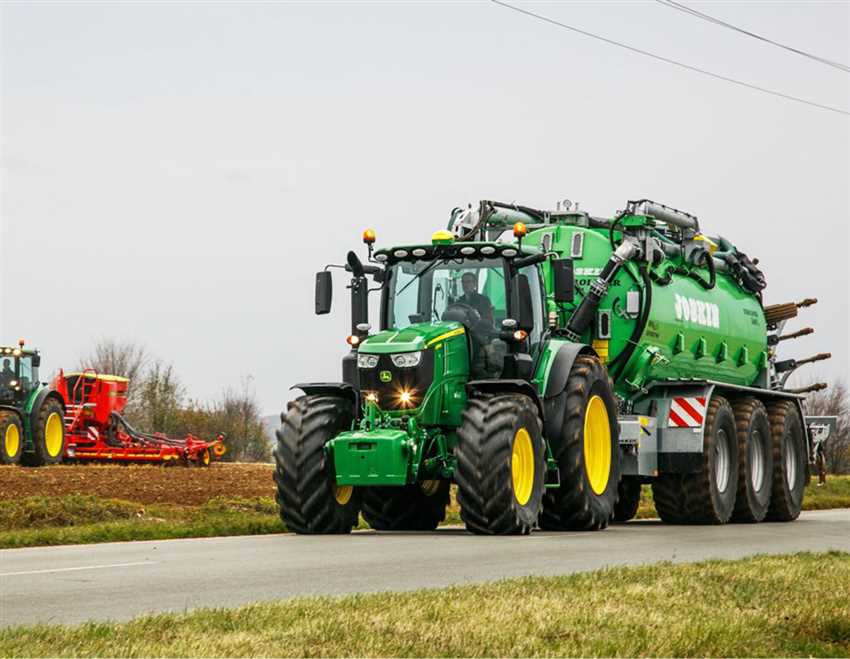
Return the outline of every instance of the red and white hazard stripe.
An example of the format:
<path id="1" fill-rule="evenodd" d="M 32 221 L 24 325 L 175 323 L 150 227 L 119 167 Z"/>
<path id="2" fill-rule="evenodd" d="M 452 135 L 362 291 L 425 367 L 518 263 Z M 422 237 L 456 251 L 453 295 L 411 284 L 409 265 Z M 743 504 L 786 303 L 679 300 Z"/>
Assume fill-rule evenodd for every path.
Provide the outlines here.
<path id="1" fill-rule="evenodd" d="M 703 397 L 678 397 L 672 399 L 670 409 L 668 421 L 668 427 L 701 427 L 705 416 L 706 404 L 706 399 Z"/>
<path id="2" fill-rule="evenodd" d="M 93 441 L 97 441 L 99 438 L 99 432 L 97 428 L 89 426 L 87 430 L 88 437 Z"/>

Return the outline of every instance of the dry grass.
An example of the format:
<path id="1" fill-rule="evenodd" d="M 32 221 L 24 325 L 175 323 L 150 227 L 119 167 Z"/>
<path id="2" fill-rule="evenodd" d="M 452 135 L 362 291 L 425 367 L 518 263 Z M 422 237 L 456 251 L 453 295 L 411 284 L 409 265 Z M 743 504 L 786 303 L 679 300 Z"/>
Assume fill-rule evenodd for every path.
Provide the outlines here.
<path id="1" fill-rule="evenodd" d="M 150 616 L 121 624 L 88 624 L 76 627 L 38 626 L 0 630 L 0 656 L 173 656 L 177 657 L 362 656 L 850 656 L 850 553 L 832 553 L 752 558 L 735 562 L 711 561 L 688 565 L 662 564 L 638 568 L 620 568 L 562 577 L 517 579 L 493 584 L 414 592 L 348 596 L 341 598 L 304 598 L 232 609 L 202 610 L 187 614 Z"/>

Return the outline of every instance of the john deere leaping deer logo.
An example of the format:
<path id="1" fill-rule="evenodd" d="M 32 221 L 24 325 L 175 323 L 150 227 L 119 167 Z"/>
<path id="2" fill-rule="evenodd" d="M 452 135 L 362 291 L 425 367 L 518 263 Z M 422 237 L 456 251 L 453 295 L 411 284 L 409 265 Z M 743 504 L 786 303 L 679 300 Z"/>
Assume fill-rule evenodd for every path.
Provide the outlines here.
<path id="1" fill-rule="evenodd" d="M 382 370 L 379 374 L 379 379 L 384 383 L 389 383 L 392 379 L 392 374 L 391 372 L 386 370 Z"/>

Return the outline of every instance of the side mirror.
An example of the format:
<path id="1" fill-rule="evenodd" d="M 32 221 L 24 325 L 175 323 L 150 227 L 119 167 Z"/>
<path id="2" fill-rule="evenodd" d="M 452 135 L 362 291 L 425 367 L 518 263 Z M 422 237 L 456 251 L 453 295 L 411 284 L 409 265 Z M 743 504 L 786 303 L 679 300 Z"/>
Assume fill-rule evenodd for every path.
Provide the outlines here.
<path id="1" fill-rule="evenodd" d="M 518 313 L 518 328 L 530 333 L 533 329 L 535 319 L 530 286 L 526 275 L 522 274 L 517 276 L 516 281 L 516 298 Z"/>
<path id="2" fill-rule="evenodd" d="M 556 303 L 572 303 L 574 299 L 574 276 L 573 261 L 570 259 L 553 259 L 551 265 L 553 274 L 554 294 L 554 299 Z"/>
<path id="3" fill-rule="evenodd" d="M 33 355 L 31 360 L 31 364 L 33 368 L 38 368 L 40 365 L 41 360 L 39 354 L 34 354 L 36 355 Z"/>
<path id="4" fill-rule="evenodd" d="M 331 309 L 332 297 L 332 282 L 331 271 L 321 271 L 316 274 L 315 297 L 315 311 L 316 315 L 321 315 L 329 313 Z"/>

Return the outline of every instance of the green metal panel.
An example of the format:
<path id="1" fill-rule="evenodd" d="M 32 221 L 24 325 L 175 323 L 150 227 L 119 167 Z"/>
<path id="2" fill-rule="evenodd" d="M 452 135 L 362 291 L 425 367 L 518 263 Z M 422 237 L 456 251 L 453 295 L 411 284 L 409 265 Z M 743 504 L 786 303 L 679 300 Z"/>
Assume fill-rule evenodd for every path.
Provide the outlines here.
<path id="1" fill-rule="evenodd" d="M 380 428 L 366 432 L 362 431 L 344 432 L 328 442 L 327 449 L 333 457 L 337 484 L 362 486 L 375 485 L 403 485 L 408 482 L 410 473 L 410 458 L 414 452 L 412 441 L 404 430 Z"/>

